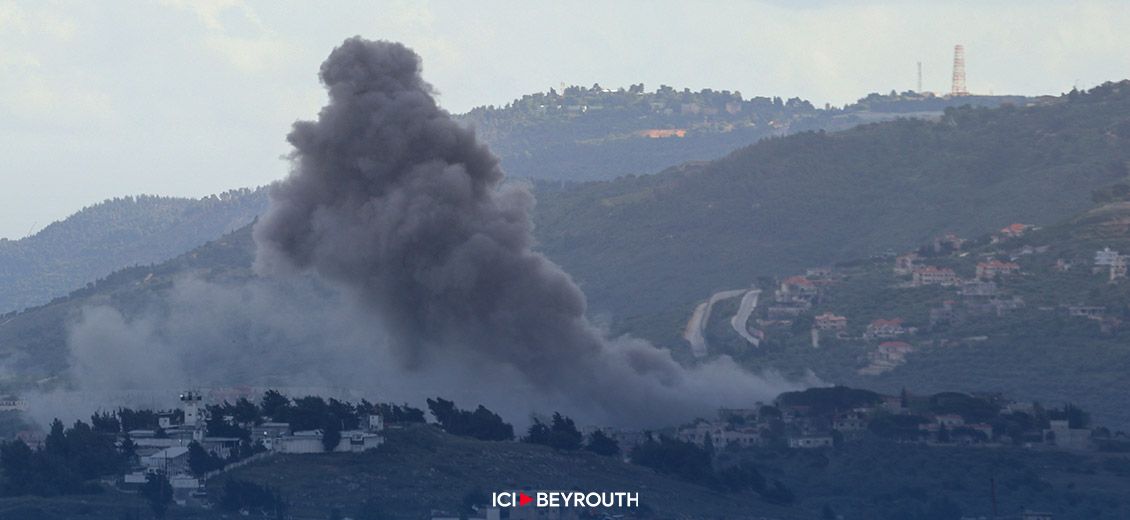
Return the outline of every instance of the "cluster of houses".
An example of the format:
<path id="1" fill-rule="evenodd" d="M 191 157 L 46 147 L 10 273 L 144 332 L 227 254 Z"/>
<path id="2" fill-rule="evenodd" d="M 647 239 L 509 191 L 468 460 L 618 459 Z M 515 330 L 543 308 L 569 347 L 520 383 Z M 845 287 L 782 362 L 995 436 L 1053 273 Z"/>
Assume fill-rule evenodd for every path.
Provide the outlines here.
<path id="1" fill-rule="evenodd" d="M 127 437 L 133 442 L 139 463 L 121 478 L 123 487 L 128 488 L 143 485 L 150 473 L 161 472 L 167 476 L 173 489 L 175 502 L 183 505 L 202 490 L 203 482 L 210 474 L 198 479 L 189 468 L 189 446 L 195 442 L 206 452 L 224 460 L 231 460 L 233 452 L 241 449 L 241 439 L 237 437 L 217 437 L 208 435 L 206 411 L 201 393 L 190 391 L 180 395 L 181 408 L 158 413 L 159 428 L 155 430 L 132 430 L 122 434 L 122 442 Z M 256 458 L 277 453 L 288 454 L 322 453 L 326 451 L 321 430 L 292 431 L 289 423 L 272 422 L 239 424 L 231 417 L 223 417 L 225 421 L 251 432 L 250 444 L 256 447 Z M 384 423 L 380 415 L 372 414 L 362 429 L 342 431 L 340 440 L 333 452 L 360 452 L 380 446 L 383 442 Z M 228 465 L 227 470 L 252 459 L 246 458 L 237 463 Z"/>
<path id="2" fill-rule="evenodd" d="M 773 300 L 767 308 L 766 318 L 759 323 L 764 327 L 780 324 L 788 324 L 797 317 L 811 310 L 820 300 L 822 288 L 834 282 L 830 269 L 818 268 L 812 268 L 804 275 L 791 276 L 781 281 L 778 288 L 773 295 Z"/>
<path id="3" fill-rule="evenodd" d="M 930 264 L 932 258 L 953 257 L 964 258 L 970 253 L 963 251 L 968 241 L 951 232 L 937 237 L 924 249 L 899 255 L 889 253 L 894 258 L 893 273 L 904 281 L 895 287 L 916 287 L 937 286 L 947 288 L 954 295 L 928 311 L 928 330 L 955 325 L 974 317 L 1002 317 L 1025 306 L 1025 299 L 1006 290 L 1007 280 L 1022 274 L 1017 260 L 1026 255 L 1048 252 L 1049 246 L 1023 245 L 1001 257 L 987 255 L 978 261 L 972 278 L 962 278 L 953 268 Z M 859 373 L 863 375 L 877 375 L 892 370 L 903 363 L 916 346 L 906 341 L 906 337 L 915 335 L 919 329 L 905 324 L 901 317 L 890 316 L 872 320 L 862 333 L 849 334 L 849 318 L 830 312 L 821 312 L 812 317 L 811 346 L 819 348 L 823 339 L 858 340 L 874 346 Z M 804 274 L 785 277 L 769 299 L 753 334 L 763 339 L 769 327 L 789 327 L 801 316 L 809 313 L 825 299 L 825 288 L 841 281 L 844 276 L 828 268 L 808 268 Z M 1130 257 L 1108 248 L 1095 252 L 1093 273 L 1108 273 L 1112 282 L 1126 277 Z M 1068 316 L 1099 320 L 1104 331 L 1118 327 L 1117 321 L 1107 315 L 1105 307 L 1090 305 L 1065 305 L 1058 308 Z M 995 243 L 1022 236 L 1038 228 L 1020 223 L 1003 227 L 990 240 Z M 939 344 L 968 344 L 981 338 L 963 338 L 932 343 Z M 1055 268 L 1062 271 L 1072 268 L 1070 263 L 1060 259 Z"/>
<path id="4" fill-rule="evenodd" d="M 677 429 L 676 438 L 704 448 L 719 450 L 781 445 L 796 449 L 828 448 L 876 434 L 872 422 L 880 418 L 894 416 L 914 417 L 916 425 L 912 430 L 889 435 L 898 442 L 997 446 L 1021 444 L 1030 447 L 1052 447 L 1071 450 L 1095 449 L 1095 431 L 1087 428 L 1073 428 L 1067 419 L 1053 419 L 1025 431 L 997 431 L 987 422 L 970 422 L 957 413 L 932 413 L 908 408 L 907 395 L 895 396 L 883 395 L 877 403 L 840 410 L 821 412 L 808 405 L 788 405 L 777 402 L 770 406 L 760 403 L 749 409 L 720 409 L 715 420 L 700 420 Z M 999 412 L 1002 417 L 1021 412 L 1033 417 L 1037 415 L 1033 402 L 1003 402 Z M 1121 440 L 1130 446 L 1130 438 Z"/>

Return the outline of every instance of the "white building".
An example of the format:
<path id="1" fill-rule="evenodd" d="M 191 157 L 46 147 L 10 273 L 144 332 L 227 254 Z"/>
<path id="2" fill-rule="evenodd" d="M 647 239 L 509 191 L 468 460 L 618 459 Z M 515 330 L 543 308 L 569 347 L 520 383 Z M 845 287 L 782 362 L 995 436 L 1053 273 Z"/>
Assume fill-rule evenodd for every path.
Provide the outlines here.
<path id="1" fill-rule="evenodd" d="M 1115 264 L 1118 259 L 1119 255 L 1118 251 L 1112 250 L 1108 247 L 1103 248 L 1105 249 L 1096 252 L 1094 260 L 1096 266 L 1110 266 Z"/>
<path id="2" fill-rule="evenodd" d="M 140 458 L 141 465 L 149 471 L 160 471 L 164 472 L 168 475 L 174 475 L 188 472 L 188 448 L 183 446 L 175 446 L 160 450 L 155 453 Z"/>
<path id="3" fill-rule="evenodd" d="M 788 437 L 788 444 L 789 448 L 802 449 L 814 449 L 832 447 L 834 443 L 832 436 L 801 436 L 799 437 Z"/>

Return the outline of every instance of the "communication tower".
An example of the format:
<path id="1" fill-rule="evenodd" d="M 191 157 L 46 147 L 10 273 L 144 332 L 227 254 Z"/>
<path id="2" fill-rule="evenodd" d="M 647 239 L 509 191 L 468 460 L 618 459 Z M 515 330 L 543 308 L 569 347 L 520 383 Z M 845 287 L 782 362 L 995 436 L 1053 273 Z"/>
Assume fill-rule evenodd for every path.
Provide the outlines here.
<path id="1" fill-rule="evenodd" d="M 964 46 L 960 44 L 954 46 L 953 76 L 952 81 L 951 96 L 960 96 L 969 95 L 966 86 L 965 61 Z"/>

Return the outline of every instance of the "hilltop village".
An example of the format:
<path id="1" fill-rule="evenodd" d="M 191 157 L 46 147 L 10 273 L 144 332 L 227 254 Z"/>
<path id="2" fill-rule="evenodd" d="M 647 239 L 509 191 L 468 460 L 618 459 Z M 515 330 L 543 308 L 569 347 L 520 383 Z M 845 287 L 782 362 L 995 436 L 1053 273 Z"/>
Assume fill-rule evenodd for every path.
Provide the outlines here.
<path id="1" fill-rule="evenodd" d="M 773 341 L 819 349 L 863 348 L 866 352 L 857 359 L 856 372 L 862 376 L 878 376 L 905 364 L 912 352 L 958 346 L 975 346 L 986 341 L 990 334 L 1007 335 L 1011 326 L 1023 333 L 1033 319 L 1068 324 L 1065 330 L 1108 337 L 1120 334 L 1128 310 L 1120 295 L 1126 292 L 1129 256 L 1108 246 L 1087 250 L 1053 246 L 1040 241 L 1051 239 L 1036 226 L 1015 223 L 980 239 L 967 239 L 945 232 L 917 250 L 900 253 L 887 252 L 863 261 L 834 267 L 818 267 L 772 282 L 763 281 L 754 289 L 721 291 L 697 308 L 683 335 L 698 358 L 708 355 L 706 336 L 712 335 L 718 349 L 713 352 L 741 356 Z M 727 327 L 709 325 L 710 314 L 722 301 L 743 296 Z M 737 336 L 717 342 L 723 332 Z"/>
<path id="2" fill-rule="evenodd" d="M 823 387 L 782 394 L 773 403 L 756 403 L 745 409 L 719 409 L 715 418 L 650 431 L 603 427 L 577 427 L 573 420 L 560 414 L 536 418 L 521 437 L 497 415 L 481 406 L 474 411 L 458 409 L 452 401 L 428 399 L 429 414 L 407 405 L 352 403 L 316 397 L 289 398 L 273 390 L 219 402 L 199 391 L 182 392 L 178 408 L 162 411 L 122 409 L 94 414 L 89 424 L 79 421 L 69 428 L 56 420 L 47 434 L 24 431 L 0 447 L 0 462 L 7 477 L 17 477 L 25 488 L 5 492 L 68 494 L 90 492 L 90 478 L 123 492 L 141 494 L 152 502 L 167 493 L 167 504 L 237 512 L 269 511 L 286 506 L 285 499 L 268 488 L 227 477 L 219 495 L 205 483 L 230 471 L 272 457 L 325 453 L 360 454 L 385 448 L 387 428 L 415 437 L 427 422 L 450 434 L 485 441 L 515 441 L 544 445 L 560 452 L 585 450 L 714 488 L 753 491 L 769 504 L 788 505 L 794 500 L 792 491 L 779 482 L 769 482 L 754 469 L 739 463 L 748 452 L 850 450 L 869 441 L 930 446 L 1022 447 L 1031 450 L 1130 452 L 1130 436 L 1091 425 L 1087 412 L 1070 405 L 1052 409 L 1038 403 L 1011 401 L 997 395 L 971 395 L 959 393 L 887 395 L 843 387 Z M 479 515 L 466 518 L 498 518 L 499 510 L 476 506 Z"/>
<path id="3" fill-rule="evenodd" d="M 35 457 L 65 465 L 71 464 L 78 476 L 97 477 L 123 491 L 138 492 L 157 477 L 167 480 L 171 501 L 179 505 L 198 504 L 207 498 L 204 484 L 208 479 L 248 463 L 277 454 L 302 454 L 335 452 L 358 453 L 377 448 L 383 443 L 384 415 L 398 416 L 397 408 L 363 402 L 356 404 L 311 396 L 292 400 L 270 389 L 254 402 L 247 397 L 254 397 L 248 389 L 232 403 L 215 397 L 206 401 L 203 392 L 193 390 L 179 394 L 180 407 L 160 411 L 124 408 L 92 414 L 90 422 L 79 421 L 69 428 L 57 419 L 46 433 L 34 428 L 18 432 L 13 441 L 5 442 L 0 458 L 6 476 L 28 474 L 26 486 L 46 486 L 28 492 L 66 494 L 80 488 L 80 483 L 63 474 L 39 474 Z M 59 454 L 66 462 L 54 459 Z M 30 461 L 23 467 L 20 460 Z"/>

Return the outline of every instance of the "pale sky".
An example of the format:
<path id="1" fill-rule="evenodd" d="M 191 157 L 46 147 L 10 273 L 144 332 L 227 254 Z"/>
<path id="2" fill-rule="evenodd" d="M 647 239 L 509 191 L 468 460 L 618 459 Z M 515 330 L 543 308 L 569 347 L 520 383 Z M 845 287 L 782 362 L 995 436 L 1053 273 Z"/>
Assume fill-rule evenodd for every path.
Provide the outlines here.
<path id="1" fill-rule="evenodd" d="M 915 87 L 915 62 L 922 61 L 925 90 L 947 91 L 954 43 L 966 46 L 968 86 L 971 93 L 1056 94 L 1130 76 L 1130 2 L 969 1 L 955 2 L 778 0 L 774 1 L 462 2 L 300 2 L 223 0 L 111 1 L 0 1 L 0 237 L 17 238 L 105 198 L 140 193 L 193 196 L 269 183 L 287 172 L 285 135 L 294 120 L 312 118 L 325 99 L 315 73 L 332 47 L 351 35 L 402 41 L 423 56 L 425 77 L 439 90 L 441 104 L 455 113 L 483 104 L 499 104 L 561 83 L 615 87 L 644 82 L 649 91 L 661 85 L 736 90 L 747 96 L 799 96 L 817 103 L 845 104 L 874 91 L 907 90 Z"/>

